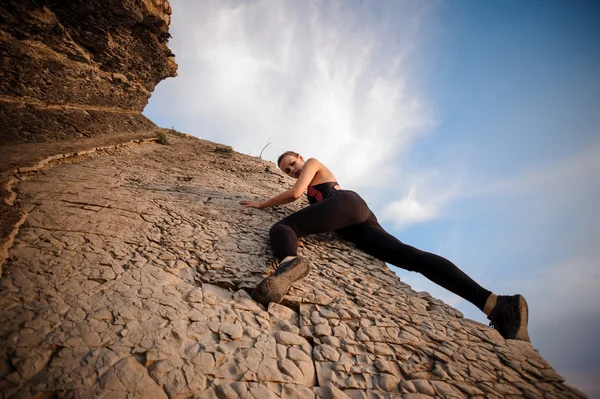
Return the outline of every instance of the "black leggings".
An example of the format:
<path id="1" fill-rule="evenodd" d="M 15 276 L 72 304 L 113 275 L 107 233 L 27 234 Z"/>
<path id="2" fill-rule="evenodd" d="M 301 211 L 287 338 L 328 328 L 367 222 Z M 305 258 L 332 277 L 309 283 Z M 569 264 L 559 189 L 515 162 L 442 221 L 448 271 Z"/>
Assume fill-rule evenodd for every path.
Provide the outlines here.
<path id="1" fill-rule="evenodd" d="M 491 292 L 483 288 L 447 259 L 434 254 L 419 250 L 403 243 L 388 233 L 381 227 L 373 213 L 361 197 L 353 191 L 339 190 L 321 201 L 292 214 L 273 225 L 270 231 L 270 238 L 275 255 L 281 262 L 286 256 L 297 256 L 297 238 L 305 235 L 336 231 L 363 251 L 381 260 L 407 270 L 421 273 L 430 280 L 472 303 L 482 310 Z"/>

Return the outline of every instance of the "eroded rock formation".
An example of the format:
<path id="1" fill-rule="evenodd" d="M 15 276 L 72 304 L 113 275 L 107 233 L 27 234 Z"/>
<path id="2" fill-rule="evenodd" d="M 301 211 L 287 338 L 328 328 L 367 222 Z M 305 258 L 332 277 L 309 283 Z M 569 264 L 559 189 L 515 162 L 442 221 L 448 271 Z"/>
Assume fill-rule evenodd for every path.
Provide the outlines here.
<path id="1" fill-rule="evenodd" d="M 0 388 L 4 394 L 114 397 L 129 394 L 135 397 L 293 398 L 560 397 L 584 396 L 570 387 L 528 343 L 504 340 L 495 330 L 462 317 L 461 313 L 427 294 L 414 292 L 383 264 L 330 234 L 301 241 L 300 252 L 315 266 L 308 277 L 294 286 L 282 305 L 272 304 L 266 308 L 252 300 L 247 292 L 273 267 L 267 232 L 272 223 L 305 203 L 267 210 L 248 209 L 237 204 L 241 198 L 273 196 L 292 182 L 270 163 L 242 154 L 219 155 L 215 144 L 188 137 L 171 137 L 172 146 L 147 144 L 86 154 L 77 162 L 47 167 L 17 186 L 19 202 L 29 213 L 14 242 L 1 284 L 0 353 Z"/>

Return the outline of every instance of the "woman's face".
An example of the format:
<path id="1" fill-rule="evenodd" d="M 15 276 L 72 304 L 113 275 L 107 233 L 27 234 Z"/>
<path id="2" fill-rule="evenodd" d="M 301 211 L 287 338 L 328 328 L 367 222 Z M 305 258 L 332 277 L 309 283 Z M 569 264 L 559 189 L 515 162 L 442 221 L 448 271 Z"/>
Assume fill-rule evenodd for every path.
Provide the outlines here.
<path id="1" fill-rule="evenodd" d="M 298 178 L 303 167 L 305 163 L 301 155 L 296 156 L 292 155 L 286 155 L 281 161 L 279 166 L 282 171 L 291 177 L 296 179 Z"/>

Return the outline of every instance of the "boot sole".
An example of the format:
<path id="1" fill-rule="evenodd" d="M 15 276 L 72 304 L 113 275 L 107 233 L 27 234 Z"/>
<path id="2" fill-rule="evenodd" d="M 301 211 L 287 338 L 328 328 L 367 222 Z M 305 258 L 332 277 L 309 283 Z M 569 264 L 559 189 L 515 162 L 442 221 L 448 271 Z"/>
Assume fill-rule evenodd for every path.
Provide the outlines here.
<path id="1" fill-rule="evenodd" d="M 514 339 L 529 342 L 531 343 L 527 328 L 528 324 L 528 305 L 524 297 L 518 294 L 519 304 L 519 309 L 520 325 Z"/>
<path id="2" fill-rule="evenodd" d="M 269 302 L 280 303 L 293 283 L 307 276 L 310 272 L 310 266 L 305 260 L 300 260 L 297 265 L 290 270 L 282 274 L 275 276 L 270 276 L 264 279 L 256 288 L 252 293 L 252 297 L 259 302 L 267 306 Z"/>

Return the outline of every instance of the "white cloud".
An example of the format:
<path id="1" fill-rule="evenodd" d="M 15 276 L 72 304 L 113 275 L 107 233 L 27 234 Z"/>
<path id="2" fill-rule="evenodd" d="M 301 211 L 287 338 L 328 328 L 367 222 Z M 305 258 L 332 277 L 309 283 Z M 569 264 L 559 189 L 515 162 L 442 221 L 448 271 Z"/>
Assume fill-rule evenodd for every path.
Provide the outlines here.
<path id="1" fill-rule="evenodd" d="M 589 316 L 594 318 L 600 314 L 600 270 L 597 266 L 600 255 L 600 247 L 580 248 L 580 254 L 563 259 L 538 270 L 535 275 L 525 279 L 515 280 L 502 284 L 507 291 L 528 292 L 528 300 L 536 311 L 536 321 L 557 324 L 556 328 L 565 328 L 559 325 L 562 318 L 569 317 L 574 309 Z M 552 291 L 552 295 L 547 294 Z"/>
<path id="2" fill-rule="evenodd" d="M 398 201 L 393 201 L 384 208 L 382 214 L 382 220 L 391 220 L 395 222 L 395 226 L 398 230 L 413 223 L 425 222 L 437 218 L 440 214 L 440 208 L 433 202 L 422 201 L 417 198 L 415 186 L 410 188 L 407 195 Z"/>
<path id="3" fill-rule="evenodd" d="M 545 163 L 539 163 L 512 176 L 503 179 L 491 180 L 480 177 L 472 178 L 468 188 L 463 196 L 498 196 L 541 195 L 554 202 L 568 203 L 572 200 L 573 195 L 586 195 L 600 188 L 600 140 L 578 152 L 565 157 Z"/>
<path id="4" fill-rule="evenodd" d="M 543 185 L 554 184 L 558 196 L 566 197 L 577 189 L 559 190 L 573 183 L 573 170 L 583 170 L 580 161 L 547 169 L 532 170 L 520 178 L 489 182 L 482 177 L 466 178 L 464 171 L 445 165 L 445 169 L 417 171 L 407 161 L 405 155 L 418 138 L 436 126 L 425 95 L 412 83 L 416 78 L 414 62 L 422 23 L 436 5 L 396 1 L 377 3 L 378 7 L 345 2 L 305 3 L 260 0 L 246 3 L 211 1 L 174 1 L 171 48 L 176 52 L 180 77 L 160 83 L 146 111 L 174 122 L 165 124 L 207 139 L 231 145 L 238 151 L 257 155 L 267 142 L 273 141 L 263 154 L 264 158 L 275 160 L 282 151 L 293 149 L 308 157 L 317 157 L 332 169 L 343 188 L 359 190 L 384 221 L 391 221 L 399 228 L 442 217 L 448 205 L 460 197 L 477 196 L 493 197 L 509 193 L 525 193 Z M 591 153 L 582 164 L 593 165 L 590 160 L 599 154 Z M 598 173 L 597 164 L 587 173 Z"/>
<path id="5" fill-rule="evenodd" d="M 428 13 L 432 3 L 425 5 L 413 2 L 380 2 L 377 6 L 344 2 L 288 2 L 261 0 L 245 3 L 206 1 L 201 2 L 185 1 L 174 3 L 171 46 L 179 64 L 179 77 L 160 83 L 146 112 L 167 114 L 176 128 L 204 138 L 232 145 L 238 151 L 257 155 L 268 141 L 273 141 L 262 156 L 273 161 L 283 151 L 293 149 L 308 157 L 317 157 L 332 169 L 343 187 L 353 189 L 382 186 L 398 175 L 399 165 L 393 158 L 434 125 L 425 98 L 411 82 L 410 67 L 422 19 Z"/>
<path id="6" fill-rule="evenodd" d="M 472 198 L 478 198 L 478 204 L 471 208 L 462 207 L 462 216 L 474 212 L 474 208 L 486 208 L 485 212 L 491 212 L 493 205 L 499 203 L 503 209 L 511 209 L 514 214 L 527 215 L 527 221 L 538 229 L 553 218 L 563 215 L 571 214 L 571 224 L 575 218 L 583 218 L 582 224 L 590 224 L 594 221 L 600 226 L 600 215 L 592 209 L 596 207 L 594 198 L 600 193 L 600 141 L 576 153 L 548 162 L 541 162 L 521 170 L 517 174 L 493 178 L 466 171 L 464 167 L 449 166 L 435 171 L 419 172 L 407 171 L 403 179 L 397 183 L 404 195 L 399 199 L 382 206 L 381 221 L 392 221 L 397 229 L 402 229 L 410 225 L 444 217 L 446 209 L 450 204 L 460 206 L 463 201 Z M 591 240 L 580 233 L 584 228 L 580 225 L 573 234 L 581 235 L 580 240 Z M 580 208 L 573 208 L 574 204 L 578 204 Z"/>
<path id="7" fill-rule="evenodd" d="M 403 179 L 397 182 L 398 191 L 405 193 L 399 200 L 395 200 L 383 206 L 380 216 L 380 220 L 393 222 L 398 231 L 412 224 L 424 222 L 443 217 L 445 206 L 460 196 L 462 188 L 462 172 L 458 171 L 453 166 L 452 170 L 421 172 L 407 171 Z"/>

